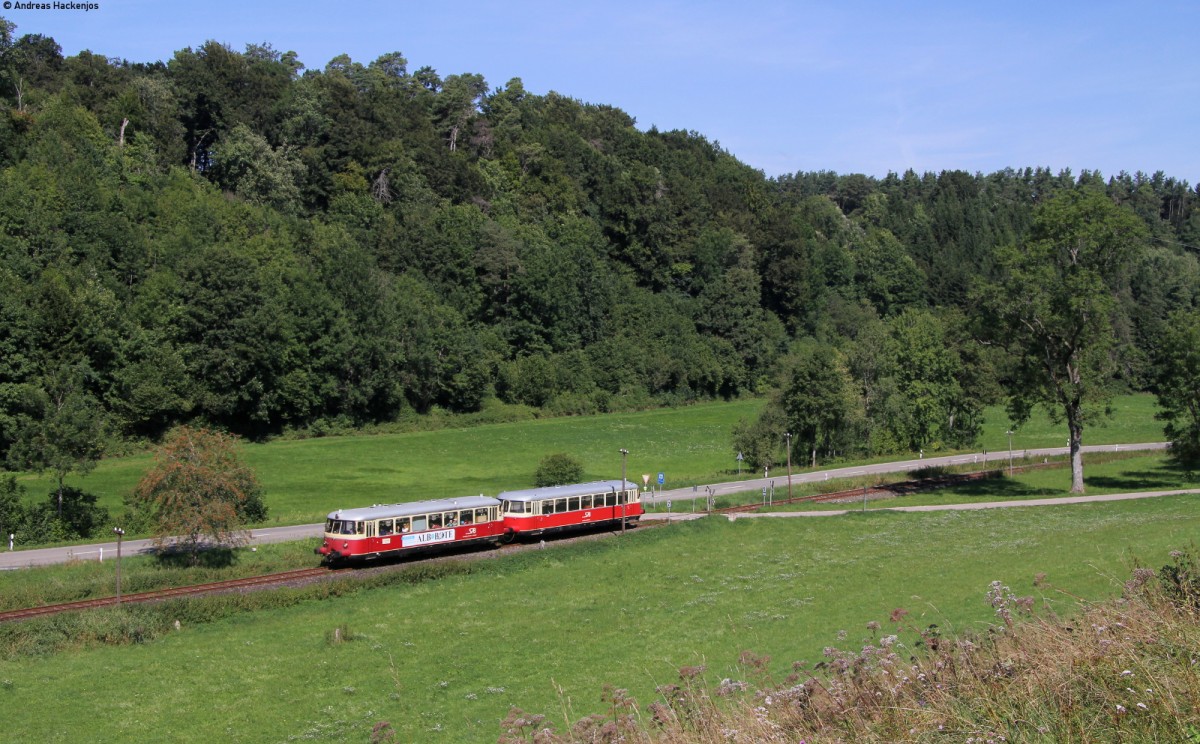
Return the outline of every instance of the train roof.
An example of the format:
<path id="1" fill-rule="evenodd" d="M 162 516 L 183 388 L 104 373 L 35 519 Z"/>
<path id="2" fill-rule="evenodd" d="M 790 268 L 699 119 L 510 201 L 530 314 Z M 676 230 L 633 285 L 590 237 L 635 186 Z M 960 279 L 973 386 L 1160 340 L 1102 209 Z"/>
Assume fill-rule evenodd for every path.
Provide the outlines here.
<path id="1" fill-rule="evenodd" d="M 616 490 L 626 490 L 637 487 L 629 481 L 624 481 L 624 489 L 621 480 L 609 480 L 579 484 L 574 484 L 509 491 L 502 492 L 498 495 L 498 499 L 513 501 L 533 501 L 551 498 L 578 496 L 600 493 L 605 493 Z"/>
<path id="2" fill-rule="evenodd" d="M 497 499 L 480 495 L 472 496 L 373 506 L 338 510 L 330 513 L 327 518 L 333 519 L 357 521 L 393 517 L 413 516 L 433 512 L 467 509 L 485 508 L 500 505 Z"/>

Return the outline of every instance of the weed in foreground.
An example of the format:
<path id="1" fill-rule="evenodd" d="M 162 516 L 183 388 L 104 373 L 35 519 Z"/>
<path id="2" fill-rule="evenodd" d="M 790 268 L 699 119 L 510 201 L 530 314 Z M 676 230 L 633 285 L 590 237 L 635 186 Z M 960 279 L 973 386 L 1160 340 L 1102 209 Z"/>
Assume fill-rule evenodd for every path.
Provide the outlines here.
<path id="1" fill-rule="evenodd" d="M 1016 596 L 999 581 L 989 586 L 984 599 L 995 608 L 998 623 L 981 633 L 947 638 L 934 626 L 918 629 L 905 626 L 905 610 L 891 612 L 892 633 L 873 620 L 866 627 L 870 635 L 857 651 L 826 647 L 823 660 L 810 671 L 799 662 L 783 682 L 772 679 L 768 659 L 744 651 L 739 660 L 746 679 L 704 682 L 704 667 L 683 667 L 677 683 L 658 687 L 658 699 L 643 710 L 622 691 L 609 689 L 610 713 L 588 717 L 560 733 L 543 717 L 515 709 L 502 724 L 501 744 L 600 742 L 690 743 L 963 741 L 972 744 L 1075 741 L 1200 741 L 1200 566 L 1192 551 L 1175 551 L 1171 563 L 1156 571 L 1135 566 L 1120 598 L 1100 603 L 1082 603 L 1070 618 L 1035 608 L 1034 598 Z M 900 638 L 917 638 L 910 650 Z"/>

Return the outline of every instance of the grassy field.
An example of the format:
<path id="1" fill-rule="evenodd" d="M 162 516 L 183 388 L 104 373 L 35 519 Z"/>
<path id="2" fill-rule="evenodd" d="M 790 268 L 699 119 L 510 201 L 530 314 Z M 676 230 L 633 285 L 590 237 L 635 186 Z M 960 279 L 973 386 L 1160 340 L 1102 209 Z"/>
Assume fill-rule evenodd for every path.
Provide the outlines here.
<path id="1" fill-rule="evenodd" d="M 502 490 L 530 486 L 540 459 L 549 453 L 566 452 L 583 462 L 587 479 L 621 478 L 621 447 L 630 450 L 626 475 L 637 481 L 643 473 L 666 472 L 669 484 L 724 476 L 736 466 L 730 446 L 730 430 L 738 419 L 756 415 L 763 401 L 748 400 L 606 416 L 559 418 L 424 432 L 279 441 L 244 445 L 244 456 L 266 489 L 271 524 L 293 524 L 320 521 L 333 509 L 480 493 L 494 495 Z M 149 454 L 103 460 L 92 474 L 68 481 L 100 497 L 99 503 L 114 515 L 121 513 L 123 501 L 153 462 Z M 48 478 L 23 477 L 22 481 L 31 496 L 48 493 L 52 486 Z"/>
<path id="2" fill-rule="evenodd" d="M 246 549 L 208 555 L 209 560 L 200 567 L 187 566 L 185 560 L 164 563 L 150 556 L 127 556 L 123 563 L 123 584 L 127 593 L 255 575 L 315 565 L 314 541 L 261 545 L 252 552 Z M 0 611 L 94 597 L 112 596 L 115 586 L 112 560 L 105 563 L 91 560 L 0 574 Z M 902 506 L 1030 499 L 1069 495 L 1069 472 L 1064 465 L 1055 469 L 1019 471 L 1013 477 L 974 482 L 955 487 L 893 498 L 869 500 L 865 506 L 868 511 Z M 1111 493 L 1143 489 L 1166 490 L 1200 488 L 1200 476 L 1178 468 L 1160 454 L 1089 454 L 1087 466 L 1089 493 Z M 794 494 L 819 493 L 816 489 L 849 489 L 856 485 L 875 485 L 879 478 L 860 478 L 810 484 L 797 484 Z M 769 511 L 796 511 L 860 509 L 861 501 L 846 503 L 809 503 L 773 505 Z M 720 496 L 717 506 L 758 502 L 762 496 L 758 490 Z M 692 512 L 690 502 L 682 500 L 673 505 L 676 512 Z M 647 505 L 650 511 L 665 512 L 665 504 Z M 887 477 L 905 481 L 907 474 L 897 473 Z M 697 507 L 703 511 L 703 499 Z"/>
<path id="3" fill-rule="evenodd" d="M 743 649 L 772 656 L 771 668 L 782 678 L 794 661 L 820 662 L 826 645 L 856 648 L 876 620 L 890 633 L 889 612 L 906 609 L 905 632 L 935 624 L 946 634 L 983 628 L 994 619 L 984 598 L 989 582 L 996 580 L 1065 612 L 1077 601 L 1053 586 L 1088 599 L 1116 595 L 1134 557 L 1154 567 L 1166 562 L 1169 550 L 1190 544 L 1200 525 L 1194 497 L 1167 497 L 1136 502 L 938 514 L 873 513 L 817 520 L 708 520 L 487 561 L 474 574 L 238 617 L 182 630 L 154 643 L 0 662 L 0 727 L 17 742 L 158 740 L 169 730 L 176 741 L 364 741 L 375 721 L 388 720 L 405 741 L 495 741 L 510 706 L 572 719 L 605 708 L 599 697 L 605 683 L 628 689 L 646 705 L 657 685 L 676 681 L 679 666 L 705 664 L 712 679 L 743 677 L 737 658 Z M 343 628 L 351 641 L 331 643 L 334 628 Z M 1038 572 L 1050 582 L 1033 587 Z"/>
<path id="4" fill-rule="evenodd" d="M 1119 396 L 1113 400 L 1109 417 L 1086 425 L 1083 438 L 1084 445 L 1096 445 L 1132 442 L 1156 442 L 1165 440 L 1162 422 L 1155 420 L 1154 415 L 1159 410 L 1153 394 Z M 1012 445 L 1015 450 L 1067 446 L 1068 438 L 1065 424 L 1053 424 L 1044 413 L 1036 411 L 1022 428 L 1014 430 Z M 978 449 L 993 452 L 1006 451 L 1008 447 L 1007 432 L 1012 426 L 1002 407 L 991 407 L 986 410 L 984 426 Z"/>
<path id="5" fill-rule="evenodd" d="M 533 472 L 542 456 L 554 452 L 568 452 L 584 462 L 588 479 L 620 478 L 620 448 L 629 449 L 628 478 L 638 480 L 642 474 L 666 473 L 668 487 L 729 480 L 736 472 L 730 441 L 730 429 L 739 419 L 756 415 L 764 401 L 745 400 L 627 414 L 549 419 L 425 432 L 280 441 L 245 445 L 244 454 L 266 488 L 271 525 L 316 522 L 334 508 L 480 493 L 493 494 L 508 488 L 531 486 Z M 1118 397 L 1110 420 L 1087 429 L 1085 443 L 1098 444 L 1162 440 L 1161 424 L 1152 418 L 1156 409 L 1152 395 Z M 149 453 L 103 460 L 92 474 L 67 481 L 100 497 L 99 503 L 115 516 L 121 514 L 123 501 L 153 462 Z M 1051 424 L 1044 415 L 1037 415 L 1012 438 L 1016 450 L 1065 444 L 1065 426 Z M 979 450 L 998 451 L 1007 449 L 1010 423 L 1001 407 L 988 408 Z M 27 475 L 20 478 L 32 500 L 51 490 L 51 480 Z"/>

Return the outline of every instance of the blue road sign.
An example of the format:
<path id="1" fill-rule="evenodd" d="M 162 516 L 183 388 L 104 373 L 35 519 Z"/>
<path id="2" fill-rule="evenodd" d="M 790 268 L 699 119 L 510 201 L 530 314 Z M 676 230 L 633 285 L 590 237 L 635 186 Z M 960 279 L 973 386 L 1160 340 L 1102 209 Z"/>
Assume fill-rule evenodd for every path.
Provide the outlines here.
<path id="1" fill-rule="evenodd" d="M 665 480 L 665 474 L 661 472 L 660 471 L 657 475 L 657 481 L 659 485 L 660 485 L 664 484 Z"/>

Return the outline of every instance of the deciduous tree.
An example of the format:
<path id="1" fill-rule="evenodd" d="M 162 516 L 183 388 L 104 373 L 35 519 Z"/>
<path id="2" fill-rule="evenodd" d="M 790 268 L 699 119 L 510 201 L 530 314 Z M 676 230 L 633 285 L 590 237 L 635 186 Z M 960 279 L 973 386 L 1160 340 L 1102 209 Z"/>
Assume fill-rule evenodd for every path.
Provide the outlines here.
<path id="1" fill-rule="evenodd" d="M 135 489 L 135 502 L 150 513 L 156 540 L 160 547 L 173 546 L 190 553 L 194 562 L 205 545 L 232 546 L 243 544 L 249 539 L 244 524 L 265 519 L 267 510 L 262 500 L 262 490 L 253 471 L 241 462 L 234 437 L 214 431 L 183 426 L 172 431 L 157 452 L 155 465 L 146 474 Z"/>
<path id="2" fill-rule="evenodd" d="M 838 352 L 830 346 L 819 345 L 803 354 L 793 368 L 781 399 L 789 431 L 793 434 L 795 446 L 811 456 L 812 466 L 816 468 L 818 453 L 829 455 L 841 451 L 848 445 L 852 422 L 856 413 L 854 394 L 848 373 Z"/>
<path id="3" fill-rule="evenodd" d="M 57 486 L 57 516 L 62 517 L 65 480 L 70 473 L 88 474 L 103 454 L 107 432 L 107 418 L 98 401 L 85 388 L 85 378 L 88 372 L 85 365 L 61 367 L 51 371 L 41 383 L 27 386 L 26 416 L 21 415 L 17 438 L 9 453 L 9 460 L 18 466 L 41 473 L 48 471 L 53 473 Z"/>
<path id="4" fill-rule="evenodd" d="M 1082 435 L 1086 424 L 1095 414 L 1096 407 L 1111 398 L 1116 371 L 1113 320 L 1117 307 L 1116 296 L 1125 271 L 1146 230 L 1138 218 L 1096 191 L 1078 190 L 1063 193 L 1038 205 L 1030 238 L 1019 245 L 1000 251 L 1001 280 L 983 290 L 981 298 L 991 313 L 989 333 L 1012 350 L 1015 369 L 1007 381 L 1010 398 L 1010 414 L 1018 424 L 1028 419 L 1033 405 L 1040 404 L 1067 422 L 1072 470 L 1072 492 L 1083 493 Z"/>
<path id="5" fill-rule="evenodd" d="M 1179 459 L 1193 464 L 1200 460 L 1200 311 L 1180 312 L 1173 315 L 1163 336 L 1159 354 L 1158 402 L 1162 410 L 1157 417 L 1166 421 L 1165 434 L 1171 439 L 1173 455 Z"/>

